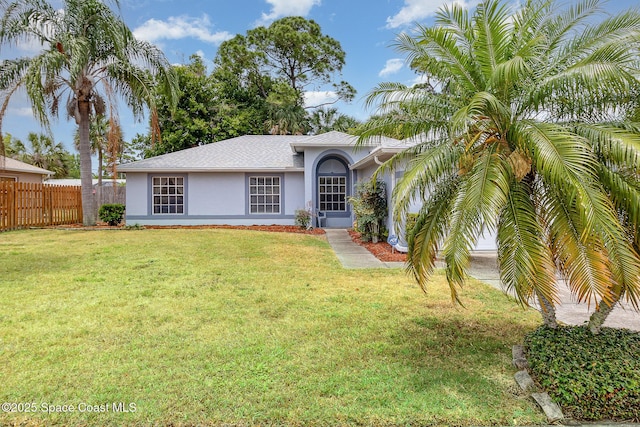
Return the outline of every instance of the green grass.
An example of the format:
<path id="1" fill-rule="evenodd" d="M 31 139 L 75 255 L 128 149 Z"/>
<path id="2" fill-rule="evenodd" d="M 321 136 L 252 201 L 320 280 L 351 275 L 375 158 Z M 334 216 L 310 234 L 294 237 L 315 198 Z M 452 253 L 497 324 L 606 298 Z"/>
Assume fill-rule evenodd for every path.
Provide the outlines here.
<path id="1" fill-rule="evenodd" d="M 539 325 L 538 315 L 524 311 L 500 293 L 474 281 L 462 291 L 466 308 L 452 306 L 443 276 L 436 276 L 426 297 L 402 270 L 343 270 L 323 237 L 233 230 L 175 230 L 85 231 L 37 230 L 0 233 L 0 402 L 35 402 L 38 412 L 30 414 L 0 413 L 0 424 L 13 423 L 84 425 L 162 424 L 379 425 L 439 424 L 456 425 L 526 424 L 544 421 L 532 402 L 517 392 L 510 363 L 511 345 L 521 343 L 524 335 Z M 109 404 L 114 402 L 135 403 L 136 412 L 75 413 L 43 413 L 42 404 Z"/>

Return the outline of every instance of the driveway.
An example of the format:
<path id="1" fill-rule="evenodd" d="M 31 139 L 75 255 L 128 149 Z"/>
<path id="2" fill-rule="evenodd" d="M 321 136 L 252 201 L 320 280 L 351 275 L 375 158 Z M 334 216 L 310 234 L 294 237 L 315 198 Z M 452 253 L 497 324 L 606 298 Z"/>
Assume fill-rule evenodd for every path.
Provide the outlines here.
<path id="1" fill-rule="evenodd" d="M 585 303 L 577 303 L 566 286 L 560 286 L 560 293 L 561 305 L 556 308 L 556 316 L 559 321 L 566 324 L 577 325 L 581 325 L 588 321 L 591 314 L 594 310 L 594 304 L 589 305 Z M 472 257 L 471 268 L 471 275 L 477 279 L 490 285 L 498 289 L 502 290 L 502 285 L 499 278 L 499 274 L 497 266 L 496 253 L 491 251 L 475 252 Z M 622 302 L 618 304 L 605 322 L 603 326 L 619 328 L 624 328 L 636 331 L 640 331 L 640 313 L 634 310 L 630 304 Z"/>

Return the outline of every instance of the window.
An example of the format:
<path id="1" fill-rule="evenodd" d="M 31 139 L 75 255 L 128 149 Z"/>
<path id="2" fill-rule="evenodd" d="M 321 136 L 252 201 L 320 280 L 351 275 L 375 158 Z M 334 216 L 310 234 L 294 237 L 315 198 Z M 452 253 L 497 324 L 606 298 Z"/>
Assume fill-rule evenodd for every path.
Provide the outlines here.
<path id="1" fill-rule="evenodd" d="M 281 186 L 280 177 L 276 176 L 251 176 L 249 179 L 249 205 L 250 207 L 249 212 L 252 214 L 280 214 L 281 210 Z"/>
<path id="2" fill-rule="evenodd" d="M 13 177 L 4 176 L 0 176 L 0 182 L 17 182 L 17 178 Z"/>
<path id="3" fill-rule="evenodd" d="M 342 176 L 319 176 L 319 207 L 320 211 L 346 211 L 346 177 Z"/>
<path id="4" fill-rule="evenodd" d="M 154 215 L 170 214 L 184 214 L 184 177 L 174 177 L 169 176 L 165 177 L 152 177 L 152 194 L 153 192 L 152 211 Z"/>

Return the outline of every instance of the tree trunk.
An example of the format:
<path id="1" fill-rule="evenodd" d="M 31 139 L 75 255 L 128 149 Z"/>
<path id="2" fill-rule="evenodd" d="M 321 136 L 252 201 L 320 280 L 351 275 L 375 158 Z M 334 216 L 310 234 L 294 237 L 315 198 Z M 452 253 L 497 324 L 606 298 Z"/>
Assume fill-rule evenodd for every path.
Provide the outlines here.
<path id="1" fill-rule="evenodd" d="M 540 312 L 543 320 L 543 324 L 547 327 L 554 329 L 558 328 L 556 317 L 555 308 L 544 296 L 539 293 L 536 294 L 540 305 Z"/>
<path id="2" fill-rule="evenodd" d="M 619 297 L 610 305 L 603 300 L 599 303 L 594 313 L 590 317 L 588 324 L 591 333 L 595 335 L 599 334 L 604 322 L 609 315 L 613 310 L 619 301 Z"/>
<path id="3" fill-rule="evenodd" d="M 96 195 L 97 203 L 98 210 L 104 202 L 103 197 L 103 187 L 102 189 L 103 183 L 102 177 L 103 165 L 103 152 L 100 146 L 98 149 L 98 161 L 99 165 L 98 170 L 98 183 Z"/>
<path id="4" fill-rule="evenodd" d="M 91 226 L 96 224 L 94 205 L 94 198 L 92 182 L 91 152 L 89 128 L 90 124 L 90 105 L 89 101 L 79 99 L 78 102 L 78 110 L 79 142 L 80 164 L 81 185 L 83 217 L 83 225 L 87 226 Z"/>

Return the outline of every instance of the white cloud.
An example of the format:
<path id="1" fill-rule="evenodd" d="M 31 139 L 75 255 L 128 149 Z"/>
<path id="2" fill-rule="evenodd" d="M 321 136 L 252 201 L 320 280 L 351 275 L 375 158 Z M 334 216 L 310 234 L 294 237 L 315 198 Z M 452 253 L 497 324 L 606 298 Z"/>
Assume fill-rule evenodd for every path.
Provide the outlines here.
<path id="1" fill-rule="evenodd" d="M 304 97 L 305 107 L 311 107 L 321 105 L 327 103 L 333 102 L 339 97 L 335 91 L 309 91 L 304 93 Z"/>
<path id="2" fill-rule="evenodd" d="M 402 69 L 404 62 L 402 59 L 394 58 L 396 59 L 391 59 L 387 60 L 384 68 L 378 74 L 381 78 L 396 73 Z"/>
<path id="3" fill-rule="evenodd" d="M 387 28 L 397 28 L 403 26 L 408 25 L 434 15 L 437 10 L 444 4 L 452 4 L 456 3 L 465 8 L 469 8 L 475 6 L 478 2 L 478 0 L 457 0 L 444 2 L 441 0 L 404 0 L 404 5 L 400 11 L 395 15 L 387 18 Z"/>
<path id="4" fill-rule="evenodd" d="M 271 7 L 270 14 L 262 13 L 261 18 L 257 21 L 256 25 L 264 25 L 284 16 L 304 16 L 308 15 L 313 6 L 321 5 L 321 0 L 265 0 Z"/>
<path id="5" fill-rule="evenodd" d="M 34 115 L 33 111 L 31 107 L 9 107 L 7 111 L 8 115 L 13 115 L 21 117 L 33 117 Z"/>
<path id="6" fill-rule="evenodd" d="M 427 83 L 430 81 L 429 80 L 425 74 L 420 74 L 411 81 L 410 84 L 411 87 L 421 84 Z"/>
<path id="7" fill-rule="evenodd" d="M 169 17 L 166 21 L 151 19 L 135 29 L 133 32 L 136 38 L 152 42 L 168 39 L 173 40 L 188 38 L 194 38 L 203 42 L 218 44 L 233 37 L 226 31 L 212 32 L 212 25 L 208 16 L 205 13 L 201 18 L 185 16 L 181 16 Z"/>

